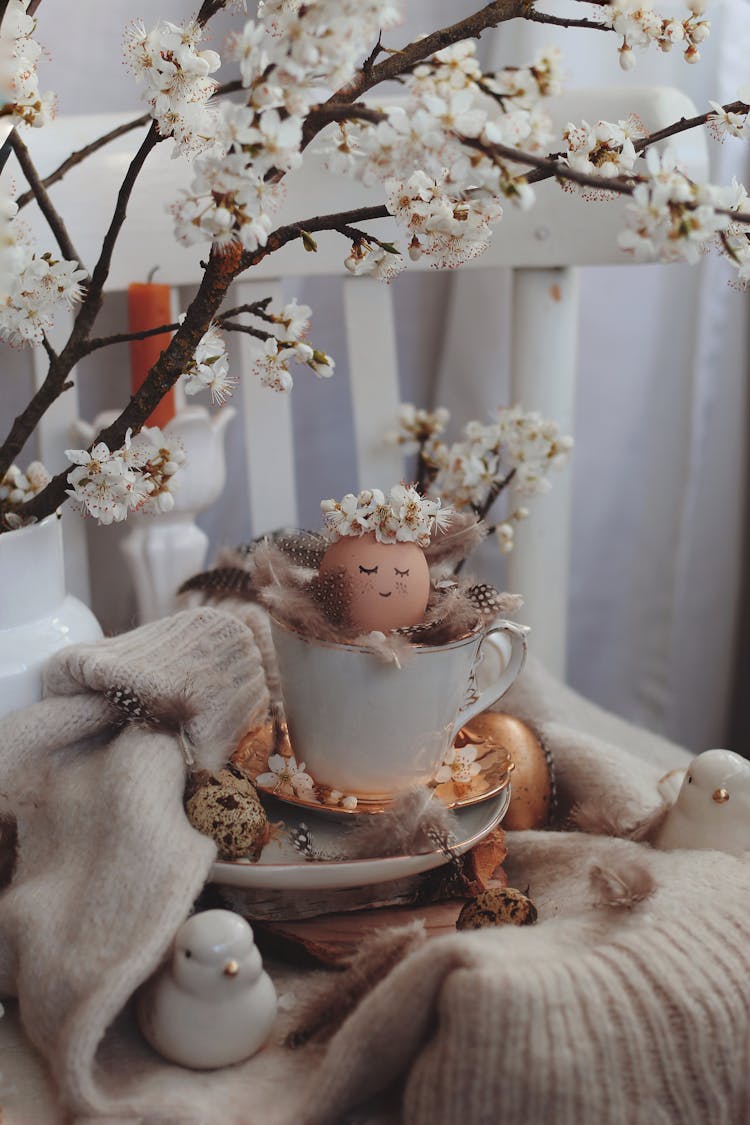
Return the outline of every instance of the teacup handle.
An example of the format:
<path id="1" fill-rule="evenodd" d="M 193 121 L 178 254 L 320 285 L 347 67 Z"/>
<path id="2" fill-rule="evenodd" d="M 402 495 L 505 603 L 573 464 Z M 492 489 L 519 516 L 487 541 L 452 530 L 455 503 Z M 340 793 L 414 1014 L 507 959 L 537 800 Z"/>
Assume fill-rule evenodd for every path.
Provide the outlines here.
<path id="1" fill-rule="evenodd" d="M 478 666 L 484 645 L 487 641 L 497 648 L 503 661 L 503 671 L 497 679 L 480 692 L 477 699 L 460 710 L 457 716 L 451 735 L 451 744 L 460 730 L 470 719 L 486 710 L 499 700 L 511 686 L 523 668 L 526 657 L 526 629 L 513 622 L 506 621 L 489 628 L 485 633 L 478 648 L 473 668 L 475 671 Z"/>

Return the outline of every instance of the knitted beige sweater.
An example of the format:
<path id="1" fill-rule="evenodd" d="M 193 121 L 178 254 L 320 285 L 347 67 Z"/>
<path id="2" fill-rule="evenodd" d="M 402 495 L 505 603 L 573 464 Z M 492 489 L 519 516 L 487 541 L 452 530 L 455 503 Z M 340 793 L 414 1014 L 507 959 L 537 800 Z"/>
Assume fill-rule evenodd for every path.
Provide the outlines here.
<path id="1" fill-rule="evenodd" d="M 95 709 L 72 694 L 65 732 L 49 719 L 50 699 L 36 711 L 32 750 L 21 718 L 1 732 L 19 771 L 34 769 L 37 785 L 15 791 L 37 800 L 40 769 L 49 786 L 39 806 L 19 806 L 38 837 L 13 889 L 0 899 L 0 982 L 18 990 L 26 1031 L 46 1058 L 76 1120 L 218 1125 L 344 1125 L 403 1120 L 413 1125 L 725 1125 L 750 1121 L 747 1056 L 750 1033 L 750 861 L 711 852 L 659 852 L 633 841 L 573 832 L 531 832 L 509 835 L 508 879 L 534 896 L 541 918 L 535 927 L 459 934 L 427 942 L 404 959 L 362 999 L 326 1048 L 283 1049 L 280 1038 L 299 1013 L 282 1015 L 274 1044 L 244 1065 L 202 1076 L 159 1063 L 125 1018 L 117 1023 L 93 1059 L 104 1026 L 166 944 L 166 934 L 206 872 L 211 847 L 176 827 L 175 795 L 185 769 L 178 748 L 169 756 L 174 778 L 156 768 L 167 735 L 151 735 L 143 748 L 128 730 L 100 750 L 109 756 L 97 775 L 100 800 L 92 823 L 74 782 L 94 744 L 81 742 L 81 731 L 96 725 Z M 593 802 L 632 822 L 657 807 L 656 781 L 665 770 L 686 763 L 680 751 L 593 708 L 551 680 L 532 661 L 507 701 L 508 709 L 537 723 L 555 755 L 563 807 Z M 588 875 L 594 864 L 620 872 L 650 872 L 656 890 L 630 911 L 604 906 Z M 35 1113 L 41 1080 L 34 1078 L 7 1102 L 8 1120 L 27 1125 L 47 1125 L 56 1118 Z M 301 1004 L 312 986 L 310 975 L 275 971 L 279 988 Z M 122 822 L 122 795 L 115 778 L 148 815 Z M 153 804 L 163 808 L 170 830 L 161 832 Z M 61 686 L 76 679 L 75 661 L 65 666 Z M 8 763 L 0 767 L 0 790 L 8 792 Z M 214 723 L 229 701 L 229 693 L 218 698 Z"/>

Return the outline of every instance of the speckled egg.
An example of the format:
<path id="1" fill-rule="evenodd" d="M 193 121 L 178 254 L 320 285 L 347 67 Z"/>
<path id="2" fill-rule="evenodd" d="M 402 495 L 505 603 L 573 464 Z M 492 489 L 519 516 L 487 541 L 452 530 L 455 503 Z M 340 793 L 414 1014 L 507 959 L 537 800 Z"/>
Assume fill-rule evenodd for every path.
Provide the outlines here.
<path id="1" fill-rule="evenodd" d="M 464 904 L 456 922 L 456 930 L 471 930 L 508 924 L 519 925 L 527 925 L 535 923 L 537 919 L 537 910 L 531 899 L 517 889 L 509 887 L 489 888 Z"/>
<path id="2" fill-rule="evenodd" d="M 384 631 L 416 625 L 424 619 L 430 587 L 429 567 L 423 551 L 415 542 L 380 543 L 373 532 L 360 536 L 344 536 L 327 548 L 320 565 L 320 576 L 339 572 L 347 588 L 349 624 L 361 632 Z"/>
<path id="3" fill-rule="evenodd" d="M 255 788 L 241 770 L 230 765 L 214 773 L 199 771 L 192 777 L 185 805 L 187 817 L 192 826 L 215 841 L 217 845 L 219 858 L 229 860 L 245 857 L 257 860 L 268 837 L 269 823 Z"/>

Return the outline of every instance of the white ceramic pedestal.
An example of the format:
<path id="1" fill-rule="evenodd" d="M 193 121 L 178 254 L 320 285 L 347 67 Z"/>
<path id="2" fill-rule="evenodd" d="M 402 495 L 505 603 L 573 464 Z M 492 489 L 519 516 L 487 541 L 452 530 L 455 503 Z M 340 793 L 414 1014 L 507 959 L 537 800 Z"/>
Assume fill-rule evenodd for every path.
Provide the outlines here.
<path id="1" fill-rule="evenodd" d="M 92 612 L 81 602 L 66 593 L 61 520 L 52 515 L 39 524 L 0 534 L 0 717 L 36 701 L 41 698 L 41 670 L 47 659 L 60 648 L 72 643 L 96 640 L 103 634 Z"/>
<path id="2" fill-rule="evenodd" d="M 202 406 L 182 408 L 166 428 L 168 434 L 178 436 L 184 445 L 186 460 L 176 480 L 174 511 L 154 516 L 131 516 L 128 522 L 133 525 L 122 546 L 135 587 L 139 621 L 143 623 L 158 619 L 174 611 L 176 592 L 185 580 L 204 568 L 209 539 L 195 523 L 195 516 L 215 502 L 224 487 L 226 476 L 224 446 L 224 430 L 236 412 L 229 405 L 212 415 Z"/>

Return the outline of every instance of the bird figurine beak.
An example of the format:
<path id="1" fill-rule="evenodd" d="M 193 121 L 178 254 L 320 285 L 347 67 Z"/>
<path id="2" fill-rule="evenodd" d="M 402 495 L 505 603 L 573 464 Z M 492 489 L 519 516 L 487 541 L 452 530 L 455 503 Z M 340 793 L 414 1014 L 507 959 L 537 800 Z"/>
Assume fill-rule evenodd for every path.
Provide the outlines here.
<path id="1" fill-rule="evenodd" d="M 226 963 L 223 971 L 224 975 L 230 977 L 235 977 L 239 971 L 239 965 L 235 960 L 231 960 Z"/>
<path id="2" fill-rule="evenodd" d="M 715 790 L 712 795 L 713 801 L 717 803 L 724 803 L 729 800 L 729 793 L 727 789 L 723 787 L 720 787 Z"/>

